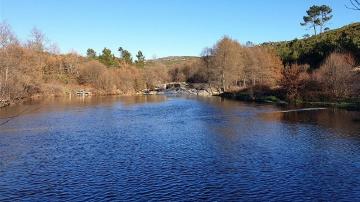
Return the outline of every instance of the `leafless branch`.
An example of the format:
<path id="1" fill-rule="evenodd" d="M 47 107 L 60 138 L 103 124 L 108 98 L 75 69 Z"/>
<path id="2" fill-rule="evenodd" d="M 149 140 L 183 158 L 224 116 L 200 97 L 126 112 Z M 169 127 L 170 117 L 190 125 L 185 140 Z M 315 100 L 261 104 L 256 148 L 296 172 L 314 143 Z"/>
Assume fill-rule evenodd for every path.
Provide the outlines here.
<path id="1" fill-rule="evenodd" d="M 344 5 L 347 6 L 345 7 L 352 10 L 356 10 L 360 11 L 360 0 L 350 0 L 350 2 L 351 6 Z"/>

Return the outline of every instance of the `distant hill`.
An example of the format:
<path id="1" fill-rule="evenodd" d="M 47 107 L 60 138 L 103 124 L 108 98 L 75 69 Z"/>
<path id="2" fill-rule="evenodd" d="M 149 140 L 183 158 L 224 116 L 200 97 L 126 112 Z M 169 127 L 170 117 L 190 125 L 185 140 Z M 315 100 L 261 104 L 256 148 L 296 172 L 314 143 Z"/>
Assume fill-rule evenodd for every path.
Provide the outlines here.
<path id="1" fill-rule="evenodd" d="M 329 54 L 333 52 L 345 52 L 351 53 L 360 61 L 360 23 L 355 23 L 336 29 L 330 30 L 318 35 L 300 39 L 295 39 L 290 41 L 270 42 L 260 44 L 263 46 L 269 46 L 275 49 L 285 65 L 298 63 L 299 64 L 309 64 L 314 69 L 318 68 L 320 65 Z M 161 58 L 148 60 L 146 62 L 146 67 L 159 66 L 164 66 L 168 68 L 190 64 L 199 60 L 201 57 L 191 56 L 170 56 Z"/>
<path id="2" fill-rule="evenodd" d="M 354 23 L 338 29 L 331 30 L 318 35 L 307 38 L 301 39 L 296 39 L 289 41 L 275 42 L 271 42 L 262 44 L 262 45 L 274 47 L 277 51 L 281 58 L 284 64 L 291 64 L 295 63 L 304 64 L 309 64 L 313 68 L 317 68 L 330 53 L 335 52 L 348 52 L 353 54 L 356 58 L 360 58 L 360 23 Z"/>
<path id="3" fill-rule="evenodd" d="M 197 61 L 201 57 L 191 56 L 171 56 L 167 57 L 160 58 L 148 60 L 146 62 L 146 66 L 150 67 L 151 66 L 157 66 L 161 65 L 167 67 L 167 68 L 184 65 L 186 64 L 190 64 Z"/>

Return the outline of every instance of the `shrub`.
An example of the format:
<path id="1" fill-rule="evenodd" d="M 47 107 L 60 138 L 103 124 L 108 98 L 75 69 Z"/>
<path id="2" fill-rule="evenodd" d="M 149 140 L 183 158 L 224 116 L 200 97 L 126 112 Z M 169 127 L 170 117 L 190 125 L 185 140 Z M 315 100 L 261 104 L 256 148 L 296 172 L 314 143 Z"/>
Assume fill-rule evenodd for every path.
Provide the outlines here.
<path id="1" fill-rule="evenodd" d="M 89 61 L 81 65 L 79 69 L 79 73 L 78 80 L 79 84 L 90 84 L 94 85 L 98 84 L 97 82 L 101 75 L 107 70 L 105 66 L 99 62 L 94 60 Z"/>
<path id="2" fill-rule="evenodd" d="M 286 94 L 286 98 L 289 100 L 294 100 L 301 99 L 301 92 L 305 89 L 306 83 L 306 82 L 309 78 L 309 74 L 307 72 L 308 66 L 300 65 L 293 65 L 287 67 L 283 69 L 282 74 L 282 78 L 280 81 L 280 86 L 285 90 Z"/>
<path id="3" fill-rule="evenodd" d="M 353 70 L 355 63 L 354 57 L 350 54 L 336 53 L 332 53 L 325 61 L 321 66 L 319 70 L 316 71 L 318 80 L 322 83 L 324 92 L 330 97 L 334 99 L 349 98 L 353 92 L 354 78 L 353 78 L 355 73 Z"/>

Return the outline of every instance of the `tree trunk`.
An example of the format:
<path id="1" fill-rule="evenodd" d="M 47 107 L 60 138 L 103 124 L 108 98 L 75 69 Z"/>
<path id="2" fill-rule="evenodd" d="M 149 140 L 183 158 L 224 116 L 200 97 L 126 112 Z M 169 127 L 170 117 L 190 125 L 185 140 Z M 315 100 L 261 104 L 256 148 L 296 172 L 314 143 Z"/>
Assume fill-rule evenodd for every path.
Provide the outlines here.
<path id="1" fill-rule="evenodd" d="M 5 75 L 4 90 L 4 95 L 6 96 L 3 96 L 7 98 L 5 99 L 9 99 L 10 97 L 9 92 L 10 94 L 8 87 L 9 86 L 8 83 L 8 73 L 9 69 L 8 66 L 6 66 L 5 71 Z"/>
<path id="2" fill-rule="evenodd" d="M 222 78 L 221 79 L 223 91 L 225 92 L 225 78 L 224 71 L 223 71 L 221 76 Z"/>
<path id="3" fill-rule="evenodd" d="M 8 67 L 6 67 L 5 70 L 5 83 L 7 83 L 8 77 Z"/>
<path id="4" fill-rule="evenodd" d="M 3 93 L 2 80 L 0 80 L 0 101 L 3 97 Z"/>

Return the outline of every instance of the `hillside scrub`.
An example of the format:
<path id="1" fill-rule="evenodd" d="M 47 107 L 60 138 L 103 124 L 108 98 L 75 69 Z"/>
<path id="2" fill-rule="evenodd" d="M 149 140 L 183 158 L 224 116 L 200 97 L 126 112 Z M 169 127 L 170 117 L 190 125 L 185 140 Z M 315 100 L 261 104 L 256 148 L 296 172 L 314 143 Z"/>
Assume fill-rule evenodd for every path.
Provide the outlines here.
<path id="1" fill-rule="evenodd" d="M 162 68 L 157 67 L 139 68 L 141 61 L 136 64 L 126 64 L 111 55 L 107 57 L 96 58 L 92 57 L 83 57 L 75 53 L 64 54 L 60 54 L 55 51 L 53 44 L 48 44 L 46 38 L 39 30 L 35 29 L 32 32 L 31 39 L 23 43 L 18 40 L 8 24 L 0 23 L 0 100 L 5 102 L 19 100 L 35 96 L 61 96 L 80 89 L 87 89 L 92 91 L 96 94 L 134 94 L 139 91 L 148 87 L 155 86 L 168 80 L 168 73 Z M 107 62 L 109 58 L 117 62 Z"/>
<path id="2" fill-rule="evenodd" d="M 328 102 L 359 101 L 359 74 L 356 70 L 355 65 L 356 65 L 354 57 L 348 53 L 333 53 L 328 56 L 322 64 L 317 70 L 313 71 L 312 72 L 308 65 L 299 65 L 295 64 L 290 66 L 285 67 L 282 73 L 282 78 L 279 84 L 285 93 L 284 98 L 290 101 L 321 102 Z"/>
<path id="3" fill-rule="evenodd" d="M 327 31 L 318 35 L 313 36 L 302 39 L 295 39 L 291 41 L 277 42 L 271 42 L 262 44 L 263 46 L 267 46 L 272 47 L 276 50 L 281 58 L 284 65 L 301 64 L 309 64 L 311 69 L 315 69 L 319 68 L 323 61 L 333 52 L 352 53 L 355 58 L 360 58 L 360 23 L 355 23 L 343 27 L 338 29 Z"/>
<path id="4" fill-rule="evenodd" d="M 129 94 L 135 94 L 145 89 L 153 89 L 164 83 L 173 81 L 177 82 L 200 83 L 207 88 L 227 93 L 240 95 L 248 100 L 262 99 L 267 97 L 273 100 L 282 99 L 291 102 L 358 102 L 360 98 L 360 86 L 358 60 L 360 51 L 359 36 L 359 30 L 360 24 L 353 24 L 340 29 L 326 32 L 308 39 L 258 45 L 249 44 L 243 45 L 237 41 L 228 37 L 223 37 L 212 48 L 205 48 L 200 57 L 171 57 L 146 61 L 140 50 L 134 62 L 129 51 L 119 47 L 120 56 L 116 57 L 107 47 L 99 56 L 93 49 L 88 49 L 86 58 L 75 53 L 60 54 L 57 47 L 49 43 L 45 36 L 37 29 L 32 30 L 30 39 L 25 42 L 20 42 L 12 31 L 9 25 L 5 23 L 0 23 L 0 102 L 5 103 L 35 96 L 61 96 L 82 89 L 87 89 L 98 95 Z"/>

